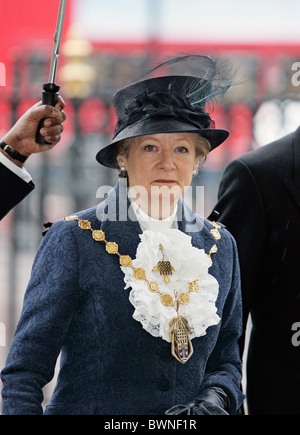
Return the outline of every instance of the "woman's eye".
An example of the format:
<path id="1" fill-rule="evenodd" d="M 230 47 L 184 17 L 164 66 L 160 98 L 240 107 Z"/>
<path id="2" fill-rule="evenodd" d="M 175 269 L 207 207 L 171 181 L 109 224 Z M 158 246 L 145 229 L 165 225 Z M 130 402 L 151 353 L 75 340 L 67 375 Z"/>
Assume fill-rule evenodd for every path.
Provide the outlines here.
<path id="1" fill-rule="evenodd" d="M 146 145 L 145 147 L 144 145 L 144 150 L 150 152 L 155 150 L 155 146 L 153 145 Z"/>
<path id="2" fill-rule="evenodd" d="M 183 146 L 179 146 L 181 147 L 177 147 L 177 151 L 181 153 L 188 153 L 188 148 L 187 148 Z"/>

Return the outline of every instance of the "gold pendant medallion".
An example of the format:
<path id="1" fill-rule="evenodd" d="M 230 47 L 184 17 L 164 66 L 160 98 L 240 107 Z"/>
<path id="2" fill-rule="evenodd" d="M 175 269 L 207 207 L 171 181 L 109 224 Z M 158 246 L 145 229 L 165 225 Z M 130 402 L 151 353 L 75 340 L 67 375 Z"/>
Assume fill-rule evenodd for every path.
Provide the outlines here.
<path id="1" fill-rule="evenodd" d="M 175 270 L 169 261 L 166 261 L 164 258 L 164 253 L 163 255 L 163 260 L 159 261 L 157 265 L 157 266 L 154 267 L 152 271 L 159 271 L 162 276 L 164 277 L 164 281 L 165 283 L 169 283 L 170 281 L 169 276 L 173 274 L 171 273 Z M 163 254 L 163 247 L 160 243 L 159 248 L 160 250 Z"/>
<path id="2" fill-rule="evenodd" d="M 169 325 L 170 326 L 169 330 L 169 334 L 171 342 L 171 353 L 180 363 L 185 364 L 193 354 L 193 347 L 190 338 L 190 329 L 186 320 L 182 316 L 178 315 L 178 317 L 172 320 Z"/>

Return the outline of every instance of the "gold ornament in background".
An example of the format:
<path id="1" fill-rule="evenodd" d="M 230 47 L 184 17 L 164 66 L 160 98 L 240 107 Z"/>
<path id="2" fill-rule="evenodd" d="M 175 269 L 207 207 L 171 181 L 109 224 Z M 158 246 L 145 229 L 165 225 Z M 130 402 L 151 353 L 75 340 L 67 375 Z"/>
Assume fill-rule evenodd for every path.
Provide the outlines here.
<path id="1" fill-rule="evenodd" d="M 64 65 L 62 65 L 59 71 L 59 79 L 62 83 L 63 95 L 67 98 L 76 98 L 85 99 L 92 95 L 93 91 L 93 87 L 96 81 L 97 77 L 96 71 L 94 67 L 90 62 L 92 58 L 93 47 L 90 41 L 84 38 L 79 29 L 74 26 L 67 33 L 65 42 L 62 44 L 61 51 L 64 58 Z"/>

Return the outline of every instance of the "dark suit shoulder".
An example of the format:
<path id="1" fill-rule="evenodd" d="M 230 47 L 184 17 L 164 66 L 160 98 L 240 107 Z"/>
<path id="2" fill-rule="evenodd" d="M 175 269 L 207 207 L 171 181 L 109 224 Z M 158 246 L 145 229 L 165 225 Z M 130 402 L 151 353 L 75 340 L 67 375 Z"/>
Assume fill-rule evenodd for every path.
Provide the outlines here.
<path id="1" fill-rule="evenodd" d="M 279 139 L 247 153 L 241 156 L 237 159 L 245 163 L 248 167 L 268 166 L 271 164 L 281 163 L 291 156 L 290 155 L 292 152 L 293 141 L 296 140 L 300 141 L 300 128 L 295 131 Z"/>

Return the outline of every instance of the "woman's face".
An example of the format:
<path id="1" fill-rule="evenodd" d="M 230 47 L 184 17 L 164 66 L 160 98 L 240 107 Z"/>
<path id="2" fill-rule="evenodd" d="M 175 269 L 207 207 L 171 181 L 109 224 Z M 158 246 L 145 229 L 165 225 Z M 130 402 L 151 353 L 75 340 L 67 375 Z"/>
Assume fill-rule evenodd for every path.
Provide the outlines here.
<path id="1" fill-rule="evenodd" d="M 135 199 L 139 199 L 140 207 L 147 205 L 148 210 L 143 210 L 153 217 L 162 218 L 171 214 L 178 199 L 190 185 L 193 173 L 197 169 L 199 162 L 199 157 L 196 157 L 196 147 L 197 139 L 195 134 L 191 133 L 173 133 L 171 134 L 159 134 L 140 136 L 133 139 L 130 145 L 127 157 L 124 153 L 119 154 L 117 159 L 119 166 L 124 166 L 127 170 L 131 195 Z M 164 202 L 166 211 L 169 205 L 170 213 L 160 210 Z"/>

